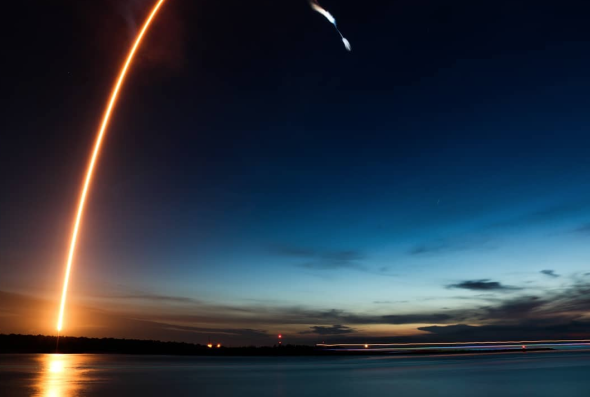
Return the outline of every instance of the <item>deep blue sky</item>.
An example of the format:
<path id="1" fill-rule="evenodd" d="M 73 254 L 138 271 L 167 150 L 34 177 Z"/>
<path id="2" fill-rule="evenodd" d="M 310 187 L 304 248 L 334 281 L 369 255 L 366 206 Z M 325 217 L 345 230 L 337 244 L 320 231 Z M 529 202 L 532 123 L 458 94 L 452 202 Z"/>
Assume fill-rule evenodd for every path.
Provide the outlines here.
<path id="1" fill-rule="evenodd" d="M 583 1 L 396 1 L 384 2 L 322 1 L 354 48 L 347 53 L 333 28 L 303 0 L 245 2 L 168 0 L 147 39 L 128 80 L 110 129 L 93 186 L 73 275 L 69 334 L 140 337 L 202 341 L 210 334 L 228 343 L 270 343 L 279 331 L 293 340 L 383 340 L 420 335 L 434 339 L 564 337 L 586 337 L 590 220 L 589 97 L 590 87 L 590 7 Z M 71 2 L 13 4 L 1 43 L 6 56 L 0 155 L 0 290 L 4 298 L 0 313 L 0 332 L 52 332 L 69 234 L 80 182 L 109 89 L 136 29 L 151 1 Z"/>

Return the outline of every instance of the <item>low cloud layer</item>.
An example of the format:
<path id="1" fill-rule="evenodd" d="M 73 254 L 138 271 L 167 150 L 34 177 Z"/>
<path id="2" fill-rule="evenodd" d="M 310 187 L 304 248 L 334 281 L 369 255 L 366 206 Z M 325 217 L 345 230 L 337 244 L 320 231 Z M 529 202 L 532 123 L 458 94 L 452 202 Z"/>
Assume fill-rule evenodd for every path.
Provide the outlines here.
<path id="1" fill-rule="evenodd" d="M 474 291 L 512 291 L 520 289 L 520 288 L 509 286 L 504 285 L 499 282 L 488 280 L 490 279 L 481 279 L 477 280 L 469 280 L 460 282 L 455 284 L 451 284 L 447 286 L 447 288 L 454 289 L 462 289 Z"/>
<path id="2" fill-rule="evenodd" d="M 151 309 L 149 313 L 113 312 L 124 309 L 116 306 L 108 306 L 112 312 L 71 305 L 68 314 L 69 320 L 68 332 L 81 336 L 142 338 L 168 340 L 179 340 L 202 343 L 210 336 L 227 344 L 273 344 L 273 334 L 280 332 L 288 336 L 286 340 L 314 343 L 320 337 L 334 341 L 371 340 L 371 327 L 379 324 L 383 336 L 383 326 L 392 326 L 392 333 L 384 340 L 399 340 L 394 326 L 403 326 L 407 331 L 414 323 L 423 334 L 403 337 L 408 340 L 464 340 L 513 338 L 517 339 L 548 338 L 580 338 L 590 336 L 590 280 L 584 276 L 568 287 L 534 295 L 525 293 L 525 289 L 519 290 L 517 296 L 500 294 L 490 300 L 461 300 L 459 306 L 441 310 L 423 310 L 413 311 L 411 302 L 401 307 L 376 306 L 374 311 L 355 312 L 336 308 L 322 309 L 257 302 L 239 305 L 215 305 L 188 298 L 159 295 L 133 295 L 127 299 L 145 299 L 162 304 Z M 21 295 L 0 292 L 0 327 L 5 332 L 32 333 L 53 333 L 55 303 Z M 507 287 L 498 282 L 482 279 L 457 283 L 453 287 L 477 291 L 501 291 Z M 176 305 L 174 310 L 170 310 L 170 305 Z"/>
<path id="3" fill-rule="evenodd" d="M 303 335 L 307 334 L 328 335 L 342 335 L 354 333 L 356 330 L 352 328 L 346 326 L 340 325 L 335 325 L 331 326 L 312 326 L 310 331 L 304 331 L 299 333 Z"/>

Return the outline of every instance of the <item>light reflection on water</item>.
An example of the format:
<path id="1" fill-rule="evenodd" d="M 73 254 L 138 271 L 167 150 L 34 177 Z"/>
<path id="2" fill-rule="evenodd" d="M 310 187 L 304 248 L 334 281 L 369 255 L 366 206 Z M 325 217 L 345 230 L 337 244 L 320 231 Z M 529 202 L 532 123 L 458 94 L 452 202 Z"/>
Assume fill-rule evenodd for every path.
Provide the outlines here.
<path id="1" fill-rule="evenodd" d="M 35 386 L 35 396 L 44 397 L 67 397 L 80 395 L 83 390 L 84 385 L 91 380 L 91 371 L 83 366 L 87 356 L 79 355 L 47 354 L 41 355 L 37 358 L 40 368 L 38 375 L 38 381 Z"/>
<path id="2" fill-rule="evenodd" d="M 511 397 L 533 396 L 538 397 L 590 397 L 590 352 L 550 352 L 479 355 L 415 357 L 213 357 L 129 356 L 109 355 L 0 355 L 0 397 L 7 397 L 104 397 L 152 396 L 249 397 L 323 397 L 327 396 L 354 397 L 388 397 L 392 395 L 412 397 L 469 397 L 476 395 Z"/>

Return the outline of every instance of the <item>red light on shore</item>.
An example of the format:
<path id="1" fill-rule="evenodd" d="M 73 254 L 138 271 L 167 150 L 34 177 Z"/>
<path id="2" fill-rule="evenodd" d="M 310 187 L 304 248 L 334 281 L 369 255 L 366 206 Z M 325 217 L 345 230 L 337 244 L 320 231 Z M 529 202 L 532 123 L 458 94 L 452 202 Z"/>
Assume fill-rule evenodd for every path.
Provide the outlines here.
<path id="1" fill-rule="evenodd" d="M 526 345 L 522 345 L 522 349 L 526 349 Z"/>
<path id="2" fill-rule="evenodd" d="M 282 334 L 279 334 L 278 337 L 280 339 L 282 339 Z"/>

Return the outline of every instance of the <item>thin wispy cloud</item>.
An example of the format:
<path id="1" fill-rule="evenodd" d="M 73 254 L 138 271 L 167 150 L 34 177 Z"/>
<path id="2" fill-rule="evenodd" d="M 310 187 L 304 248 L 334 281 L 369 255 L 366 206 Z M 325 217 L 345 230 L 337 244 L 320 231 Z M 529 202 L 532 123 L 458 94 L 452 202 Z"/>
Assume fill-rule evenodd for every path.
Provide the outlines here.
<path id="1" fill-rule="evenodd" d="M 315 334 L 324 336 L 327 335 L 340 335 L 351 334 L 357 331 L 355 329 L 347 326 L 339 325 L 335 325 L 331 326 L 312 326 L 310 331 L 303 331 L 299 333 L 303 335 L 308 334 Z"/>
<path id="2" fill-rule="evenodd" d="M 590 235 L 590 223 L 586 223 L 586 224 L 581 225 L 573 230 L 573 232 L 578 234 L 586 236 Z"/>
<path id="3" fill-rule="evenodd" d="M 507 229 L 515 229 L 531 227 L 536 225 L 545 224 L 562 219 L 566 216 L 572 216 L 590 212 L 590 206 L 587 201 L 569 202 L 526 213 L 521 215 L 491 223 L 482 225 L 469 233 L 447 238 L 423 242 L 415 246 L 408 251 L 409 255 L 417 256 L 422 255 L 437 255 L 464 251 L 477 250 L 490 250 L 497 249 L 500 243 L 500 234 Z M 576 233 L 586 235 L 590 235 L 590 222 L 580 226 L 572 231 Z"/>
<path id="4" fill-rule="evenodd" d="M 161 302 L 184 303 L 199 303 L 199 301 L 195 299 L 187 297 L 177 296 L 173 296 L 154 294 L 130 294 L 128 295 L 122 295 L 110 297 L 110 298 L 121 299 L 125 300 L 125 299 L 146 301 Z"/>
<path id="5" fill-rule="evenodd" d="M 396 276 L 388 266 L 381 266 L 376 269 L 373 268 L 366 263 L 368 258 L 364 252 L 357 250 L 338 250 L 322 249 L 306 248 L 290 246 L 276 246 L 271 248 L 272 253 L 297 260 L 294 266 L 308 270 L 323 271 L 354 270 L 384 276 Z"/>
<path id="6" fill-rule="evenodd" d="M 498 222 L 489 225 L 490 229 L 512 228 L 513 227 L 532 226 L 553 221 L 562 219 L 566 216 L 570 216 L 586 212 L 590 210 L 590 206 L 587 201 L 581 201 L 577 202 L 568 202 L 552 206 L 539 210 L 530 212 L 513 218 Z"/>
<path id="7" fill-rule="evenodd" d="M 381 300 L 383 301 L 378 300 L 377 301 L 373 301 L 373 304 L 379 304 L 377 305 L 388 304 L 402 304 L 407 303 L 410 301 L 404 300 L 395 301 L 385 300 Z"/>
<path id="8" fill-rule="evenodd" d="M 496 281 L 492 281 L 488 279 L 481 279 L 477 280 L 468 280 L 453 284 L 447 285 L 447 288 L 452 289 L 463 289 L 473 291 L 497 291 L 502 292 L 519 290 L 520 288 L 511 286 L 507 286 L 500 283 Z"/>
<path id="9" fill-rule="evenodd" d="M 292 258 L 301 259 L 297 266 L 308 269 L 323 270 L 354 269 L 364 270 L 365 268 L 362 262 L 366 257 L 362 252 L 355 250 L 326 250 L 295 247 L 283 246 L 281 247 L 276 247 L 272 249 L 273 253 L 283 256 Z"/>
<path id="10" fill-rule="evenodd" d="M 417 245 L 410 249 L 408 253 L 413 256 L 425 255 L 450 253 L 475 250 L 492 250 L 498 248 L 488 236 L 464 236 L 455 238 L 435 240 Z"/>

